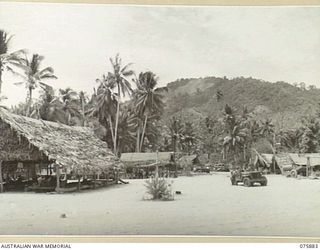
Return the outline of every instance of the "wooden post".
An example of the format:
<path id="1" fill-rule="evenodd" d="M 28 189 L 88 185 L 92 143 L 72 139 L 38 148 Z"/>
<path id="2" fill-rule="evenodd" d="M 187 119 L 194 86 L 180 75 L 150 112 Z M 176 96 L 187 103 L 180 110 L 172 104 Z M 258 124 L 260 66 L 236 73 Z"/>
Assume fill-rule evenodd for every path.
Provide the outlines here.
<path id="1" fill-rule="evenodd" d="M 2 170 L 2 160 L 0 160 L 0 193 L 3 193 L 4 191 L 3 183 Z"/>
<path id="2" fill-rule="evenodd" d="M 96 174 L 94 171 L 93 176 L 93 189 L 97 188 L 96 187 Z"/>
<path id="3" fill-rule="evenodd" d="M 156 169 L 155 178 L 157 179 L 159 177 L 159 173 L 158 160 L 158 149 L 156 152 Z"/>
<path id="4" fill-rule="evenodd" d="M 310 157 L 307 157 L 307 161 L 306 170 L 306 177 L 310 176 L 309 175 L 310 161 Z"/>
<path id="5" fill-rule="evenodd" d="M 56 169 L 56 191 L 59 192 L 60 188 L 60 166 L 57 164 L 55 165 Z"/>
<path id="6" fill-rule="evenodd" d="M 80 191 L 81 189 L 81 177 L 79 173 L 77 174 L 78 180 L 78 185 L 77 190 Z"/>

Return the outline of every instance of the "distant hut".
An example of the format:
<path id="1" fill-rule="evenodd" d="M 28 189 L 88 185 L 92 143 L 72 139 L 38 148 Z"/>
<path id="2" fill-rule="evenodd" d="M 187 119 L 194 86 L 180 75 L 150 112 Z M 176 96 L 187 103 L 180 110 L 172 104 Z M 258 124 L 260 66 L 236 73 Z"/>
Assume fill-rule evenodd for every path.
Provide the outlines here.
<path id="1" fill-rule="evenodd" d="M 292 161 L 289 155 L 290 154 L 284 153 L 279 153 L 275 155 L 275 161 L 281 172 L 281 174 L 286 175 L 293 169 L 293 166 Z"/>
<path id="2" fill-rule="evenodd" d="M 160 176 L 165 176 L 172 175 L 176 171 L 176 167 L 175 163 L 174 154 L 173 152 L 153 152 L 139 153 L 136 152 L 132 153 L 122 153 L 120 159 L 123 164 L 124 164 L 126 172 L 128 178 L 147 178 L 150 176 L 155 174 L 156 166 L 159 168 Z"/>
<path id="3" fill-rule="evenodd" d="M 0 181 L 3 186 L 10 188 L 24 188 L 27 186 L 40 190 L 52 191 L 56 189 L 59 191 L 66 187 L 80 188 L 86 184 L 95 185 L 97 180 L 103 179 L 107 183 L 111 181 L 117 182 L 120 163 L 113 153 L 108 149 L 107 144 L 96 137 L 91 129 L 86 127 L 73 127 L 53 122 L 33 119 L 26 117 L 13 114 L 4 109 L 0 108 Z"/>
<path id="4" fill-rule="evenodd" d="M 272 173 L 281 174 L 281 170 L 279 165 L 277 162 L 275 155 L 273 154 L 260 153 L 255 150 L 254 149 L 255 154 L 255 158 L 253 162 L 254 168 L 265 173 Z"/>
<path id="5" fill-rule="evenodd" d="M 180 158 L 178 162 L 179 162 L 180 169 L 188 175 L 192 171 L 195 166 L 197 166 L 201 165 L 201 163 L 198 155 L 194 154 L 192 155 L 185 155 Z"/>
<path id="6" fill-rule="evenodd" d="M 315 173 L 319 174 L 320 170 L 320 154 L 318 153 L 311 153 L 301 154 L 295 153 L 290 153 L 288 154 L 292 162 L 292 168 L 291 173 L 290 171 L 291 176 L 296 177 L 297 175 L 308 176 L 314 173 Z"/>

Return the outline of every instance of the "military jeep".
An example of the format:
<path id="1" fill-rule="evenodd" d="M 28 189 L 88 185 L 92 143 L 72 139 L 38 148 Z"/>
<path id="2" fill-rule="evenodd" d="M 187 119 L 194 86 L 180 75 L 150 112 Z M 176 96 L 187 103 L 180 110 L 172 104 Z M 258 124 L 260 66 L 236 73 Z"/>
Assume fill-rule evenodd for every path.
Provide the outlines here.
<path id="1" fill-rule="evenodd" d="M 266 186 L 267 184 L 267 178 L 264 176 L 263 176 L 261 172 L 257 171 L 252 171 L 244 172 L 236 171 L 231 174 L 231 184 L 234 185 L 238 185 L 238 183 L 243 183 L 244 186 L 248 187 L 252 186 L 256 183 L 258 183 L 262 186 Z"/>

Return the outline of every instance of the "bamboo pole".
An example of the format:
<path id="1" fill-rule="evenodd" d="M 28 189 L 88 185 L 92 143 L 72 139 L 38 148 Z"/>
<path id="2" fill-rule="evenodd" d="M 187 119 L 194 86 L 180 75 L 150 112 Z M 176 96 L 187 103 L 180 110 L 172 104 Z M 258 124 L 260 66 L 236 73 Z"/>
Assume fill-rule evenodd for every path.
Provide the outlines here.
<path id="1" fill-rule="evenodd" d="M 3 184 L 2 169 L 2 160 L 0 160 L 0 193 L 3 193 L 4 191 Z"/>

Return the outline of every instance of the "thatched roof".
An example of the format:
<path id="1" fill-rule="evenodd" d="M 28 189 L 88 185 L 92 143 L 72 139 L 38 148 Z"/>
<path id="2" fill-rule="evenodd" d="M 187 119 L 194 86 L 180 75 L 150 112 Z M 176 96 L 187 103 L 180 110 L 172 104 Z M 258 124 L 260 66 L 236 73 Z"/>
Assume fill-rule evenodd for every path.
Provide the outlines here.
<path id="1" fill-rule="evenodd" d="M 108 148 L 106 143 L 95 136 L 93 132 L 90 128 L 82 127 L 73 127 L 58 123 L 34 119 L 13 114 L 2 108 L 0 108 L 0 121 L 10 126 L 16 133 L 18 138 L 21 137 L 25 138 L 29 143 L 31 145 L 35 147 L 48 158 L 48 160 L 56 163 L 68 169 L 82 171 L 80 172 L 93 171 L 102 171 L 110 167 L 117 167 L 120 161 L 115 156 Z"/>
<path id="2" fill-rule="evenodd" d="M 275 160 L 277 164 L 283 173 L 283 171 L 288 171 L 292 169 L 293 168 L 292 163 L 292 161 L 289 155 L 289 154 L 284 153 L 280 153 L 275 155 Z"/>
<path id="3" fill-rule="evenodd" d="M 258 163 L 263 165 L 268 168 L 270 168 L 272 164 L 273 160 L 273 154 L 267 154 L 261 153 L 261 154 L 257 152 L 256 153 L 256 157 L 254 163 L 254 165 L 257 165 Z"/>
<path id="4" fill-rule="evenodd" d="M 307 159 L 309 156 L 310 160 L 310 166 L 316 166 L 320 165 L 320 154 L 318 153 L 300 154 L 294 153 L 296 154 L 290 153 L 289 155 L 292 161 L 295 165 L 306 166 L 307 164 Z"/>
<path id="5" fill-rule="evenodd" d="M 183 163 L 187 163 L 192 164 L 194 160 L 198 157 L 196 154 L 192 154 L 194 155 L 188 155 L 182 156 L 179 160 L 179 162 Z"/>
<path id="6" fill-rule="evenodd" d="M 158 163 L 167 164 L 172 162 L 173 158 L 173 152 L 160 152 L 156 153 L 153 152 L 149 153 L 122 153 L 120 159 L 123 163 L 132 165 L 139 164 L 145 164 L 154 163 L 157 161 Z"/>

